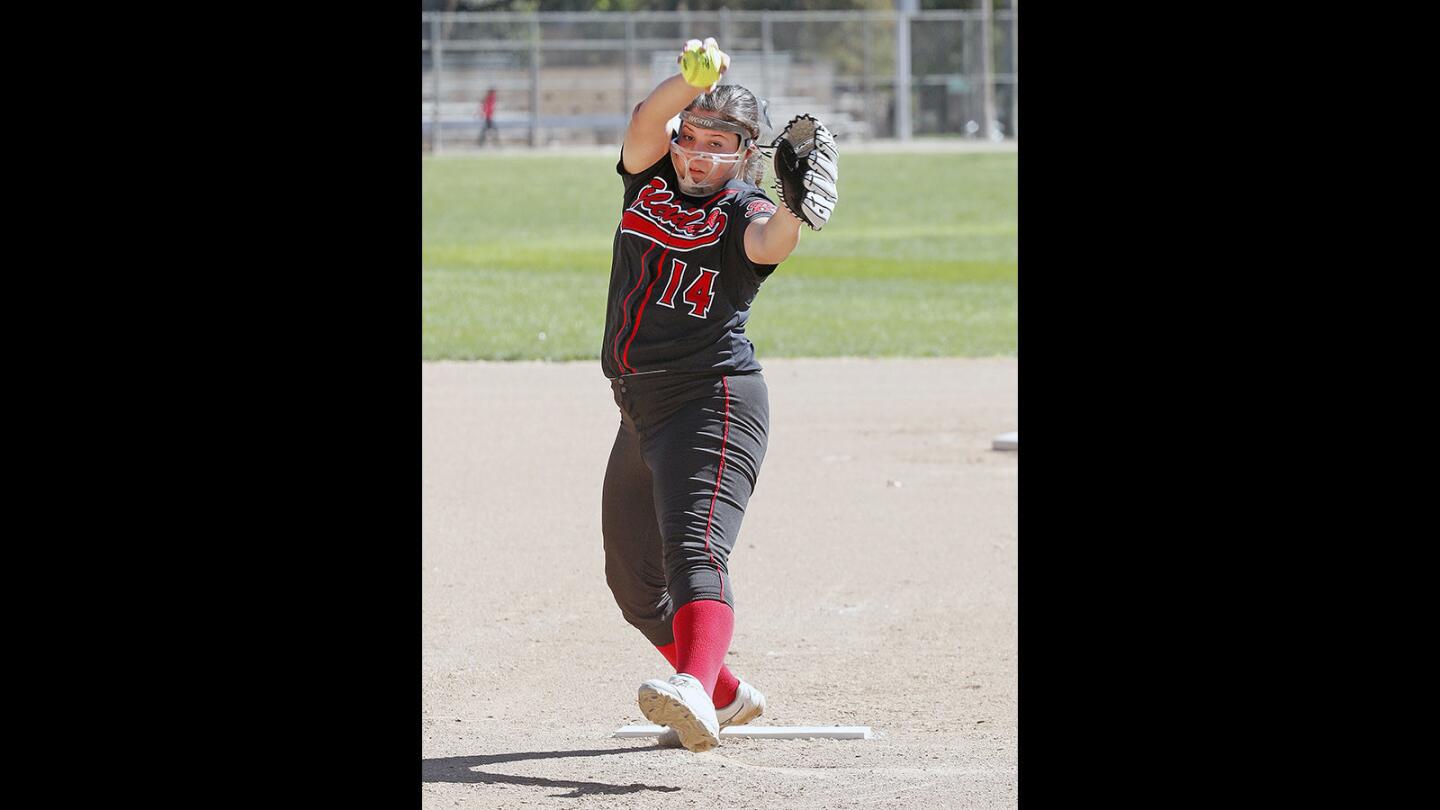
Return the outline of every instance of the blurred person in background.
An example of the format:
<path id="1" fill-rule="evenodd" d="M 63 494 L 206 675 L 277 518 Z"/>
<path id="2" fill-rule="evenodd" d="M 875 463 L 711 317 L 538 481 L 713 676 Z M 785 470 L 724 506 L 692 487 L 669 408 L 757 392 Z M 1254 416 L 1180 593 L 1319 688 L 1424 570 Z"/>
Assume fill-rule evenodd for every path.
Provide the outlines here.
<path id="1" fill-rule="evenodd" d="M 478 144 L 483 146 L 487 139 L 488 134 L 494 127 L 493 116 L 496 103 L 496 92 L 493 87 L 488 90 L 477 111 L 477 116 L 483 116 L 484 121 L 478 139 Z"/>

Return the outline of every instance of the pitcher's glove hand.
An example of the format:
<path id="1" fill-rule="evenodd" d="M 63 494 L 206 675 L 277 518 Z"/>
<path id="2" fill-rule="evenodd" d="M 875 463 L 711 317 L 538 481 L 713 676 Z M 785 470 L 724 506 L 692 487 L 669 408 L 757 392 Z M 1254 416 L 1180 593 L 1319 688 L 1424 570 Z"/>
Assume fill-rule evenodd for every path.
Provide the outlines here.
<path id="1" fill-rule="evenodd" d="M 819 120 L 807 114 L 801 114 L 791 120 L 771 146 L 775 149 L 773 164 L 776 177 L 776 190 L 789 211 L 817 232 L 826 224 L 838 200 L 838 157 L 833 136 Z"/>

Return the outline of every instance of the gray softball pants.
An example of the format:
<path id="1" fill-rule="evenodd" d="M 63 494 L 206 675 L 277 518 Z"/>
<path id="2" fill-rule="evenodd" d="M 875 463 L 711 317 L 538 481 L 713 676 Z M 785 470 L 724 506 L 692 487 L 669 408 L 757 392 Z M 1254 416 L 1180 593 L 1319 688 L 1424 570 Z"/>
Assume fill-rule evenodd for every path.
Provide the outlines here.
<path id="1" fill-rule="evenodd" d="M 727 564 L 765 454 L 769 426 L 768 389 L 760 372 L 727 376 L 669 373 L 628 375 L 612 381 L 612 393 L 622 416 L 605 474 L 602 499 L 602 527 L 607 582 L 625 620 L 641 631 L 654 646 L 663 646 L 675 641 L 670 623 L 676 610 L 693 601 L 716 600 L 735 606 Z"/>

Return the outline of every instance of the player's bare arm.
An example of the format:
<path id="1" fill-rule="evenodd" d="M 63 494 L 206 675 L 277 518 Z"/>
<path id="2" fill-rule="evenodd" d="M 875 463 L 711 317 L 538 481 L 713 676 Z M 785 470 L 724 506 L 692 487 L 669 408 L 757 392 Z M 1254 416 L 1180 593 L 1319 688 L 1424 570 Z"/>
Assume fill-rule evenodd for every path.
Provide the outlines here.
<path id="1" fill-rule="evenodd" d="M 801 229 L 803 223 L 784 207 L 779 207 L 773 216 L 756 219 L 744 233 L 744 246 L 747 257 L 755 264 L 778 264 L 784 261 L 798 245 Z"/>
<path id="2" fill-rule="evenodd" d="M 668 122 L 686 108 L 709 87 L 692 85 L 682 73 L 677 73 L 659 84 L 635 109 L 626 131 L 622 149 L 623 164 L 627 172 L 638 173 L 667 153 L 670 136 L 666 128 Z M 729 56 L 716 48 L 720 60 L 719 71 L 722 75 L 729 67 Z M 715 41 L 711 38 L 705 41 L 704 47 L 713 46 Z"/>

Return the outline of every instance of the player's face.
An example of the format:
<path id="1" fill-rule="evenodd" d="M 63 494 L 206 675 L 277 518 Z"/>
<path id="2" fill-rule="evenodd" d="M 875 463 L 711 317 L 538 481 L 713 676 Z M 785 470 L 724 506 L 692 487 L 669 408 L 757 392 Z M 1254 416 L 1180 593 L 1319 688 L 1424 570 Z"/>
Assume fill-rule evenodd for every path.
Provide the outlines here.
<path id="1" fill-rule="evenodd" d="M 686 178 L 690 183 L 711 185 L 718 181 L 731 179 L 738 169 L 742 157 L 740 136 L 736 133 L 695 127 L 687 122 L 682 124 L 681 129 L 674 142 L 682 150 L 679 155 L 672 148 L 672 157 L 677 173 Z"/>

